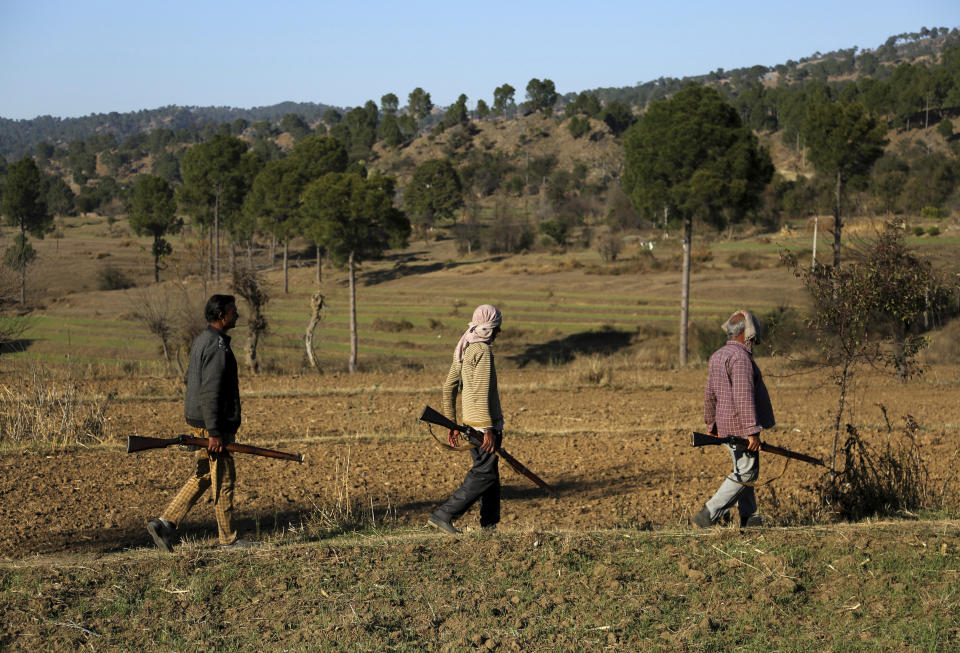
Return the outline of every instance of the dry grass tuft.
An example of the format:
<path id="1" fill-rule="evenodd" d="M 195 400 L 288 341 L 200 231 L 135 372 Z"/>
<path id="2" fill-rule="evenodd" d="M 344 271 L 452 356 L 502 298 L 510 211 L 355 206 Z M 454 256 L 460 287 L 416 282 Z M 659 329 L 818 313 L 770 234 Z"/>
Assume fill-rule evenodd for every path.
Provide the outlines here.
<path id="1" fill-rule="evenodd" d="M 35 364 L 24 374 L 15 376 L 11 383 L 0 384 L 0 445 L 31 446 L 56 449 L 104 442 L 106 411 L 115 394 L 83 396 L 80 383 L 72 368 L 66 368 L 62 375 L 56 376 L 47 368 Z"/>

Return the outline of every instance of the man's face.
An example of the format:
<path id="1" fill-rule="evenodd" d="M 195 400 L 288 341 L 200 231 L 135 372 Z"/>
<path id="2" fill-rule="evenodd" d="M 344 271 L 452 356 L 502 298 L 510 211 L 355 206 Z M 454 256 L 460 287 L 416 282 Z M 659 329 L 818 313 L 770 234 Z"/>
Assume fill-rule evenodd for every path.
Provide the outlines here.
<path id="1" fill-rule="evenodd" d="M 227 308 L 222 318 L 223 331 L 225 332 L 235 327 L 239 316 L 237 308 L 235 304 L 231 304 Z"/>

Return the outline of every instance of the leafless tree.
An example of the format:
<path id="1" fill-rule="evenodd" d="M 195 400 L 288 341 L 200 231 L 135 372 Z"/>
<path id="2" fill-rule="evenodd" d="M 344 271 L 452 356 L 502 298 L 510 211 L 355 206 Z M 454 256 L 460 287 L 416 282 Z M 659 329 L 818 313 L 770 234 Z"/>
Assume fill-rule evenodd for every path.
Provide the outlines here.
<path id="1" fill-rule="evenodd" d="M 267 331 L 267 321 L 263 314 L 263 306 L 268 302 L 269 298 L 262 280 L 254 269 L 246 267 L 237 267 L 234 272 L 232 286 L 235 292 L 246 301 L 249 313 L 246 319 L 248 334 L 246 346 L 247 362 L 248 366 L 254 374 L 258 374 L 260 370 L 260 364 L 257 353 L 260 336 Z"/>

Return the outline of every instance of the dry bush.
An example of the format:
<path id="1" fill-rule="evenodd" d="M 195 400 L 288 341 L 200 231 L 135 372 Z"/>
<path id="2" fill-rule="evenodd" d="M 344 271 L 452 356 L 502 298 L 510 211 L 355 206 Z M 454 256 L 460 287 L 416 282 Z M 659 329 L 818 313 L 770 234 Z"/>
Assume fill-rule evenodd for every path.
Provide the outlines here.
<path id="1" fill-rule="evenodd" d="M 940 330 L 930 334 L 930 343 L 928 347 L 921 355 L 921 361 L 925 364 L 946 364 L 955 365 L 960 364 L 960 319 L 953 319 L 945 324 Z"/>
<path id="2" fill-rule="evenodd" d="M 571 366 L 571 370 L 580 384 L 602 387 L 606 387 L 610 386 L 613 378 L 613 365 L 609 357 L 596 354 L 584 357 L 578 357 Z"/>
<path id="3" fill-rule="evenodd" d="M 397 321 L 380 318 L 376 318 L 372 324 L 372 328 L 377 331 L 390 332 L 395 332 L 408 331 L 413 329 L 414 325 L 406 319 L 396 320 Z"/>
<path id="4" fill-rule="evenodd" d="M 334 483 L 318 503 L 314 503 L 306 521 L 300 526 L 308 539 L 325 538 L 338 533 L 380 527 L 388 523 L 396 523 L 396 513 L 390 497 L 386 496 L 384 505 L 370 493 L 366 473 L 362 473 L 359 478 L 352 476 L 350 447 L 342 454 L 337 454 L 333 461 Z"/>
<path id="5" fill-rule="evenodd" d="M 733 268 L 744 271 L 751 271 L 776 266 L 777 262 L 762 256 L 755 252 L 750 252 L 744 251 L 731 255 L 728 260 L 729 263 Z"/>
<path id="6" fill-rule="evenodd" d="M 888 442 L 882 450 L 869 446 L 853 425 L 846 424 L 848 437 L 841 450 L 844 461 L 844 468 L 837 473 L 829 472 L 824 476 L 821 486 L 821 502 L 827 514 L 839 519 L 856 520 L 872 516 L 882 517 L 941 507 L 934 502 L 929 487 L 929 472 L 915 436 L 920 427 L 912 416 L 907 415 L 901 437 L 894 443 Z"/>
<path id="7" fill-rule="evenodd" d="M 16 375 L 11 383 L 0 384 L 0 444 L 7 446 L 30 446 L 55 449 L 103 442 L 105 438 L 105 413 L 115 394 L 99 395 L 83 395 L 76 370 L 68 367 L 62 376 L 55 375 L 50 369 L 35 364 L 25 373 Z"/>

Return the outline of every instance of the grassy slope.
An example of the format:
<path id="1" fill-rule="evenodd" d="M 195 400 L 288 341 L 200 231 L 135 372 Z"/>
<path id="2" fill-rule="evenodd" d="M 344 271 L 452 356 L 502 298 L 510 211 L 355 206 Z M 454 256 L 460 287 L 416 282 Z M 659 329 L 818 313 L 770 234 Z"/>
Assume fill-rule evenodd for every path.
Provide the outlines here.
<path id="1" fill-rule="evenodd" d="M 275 536 L 272 543 L 253 553 L 226 554 L 188 544 L 176 557 L 139 549 L 104 557 L 22 561 L 0 567 L 0 645 L 16 649 L 72 650 L 88 645 L 98 650 L 462 650 L 476 647 L 506 650 L 744 650 L 748 651 L 879 650 L 955 650 L 960 644 L 960 537 L 956 521 L 869 523 L 818 528 L 694 531 L 503 532 L 492 536 L 469 534 L 456 539 L 412 529 L 325 537 L 307 530 Z"/>

